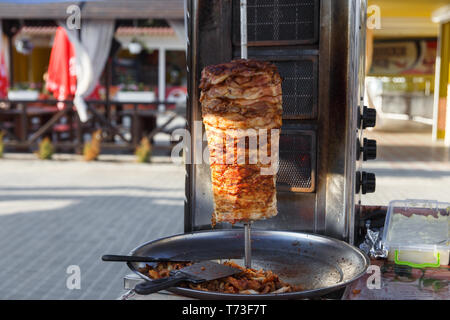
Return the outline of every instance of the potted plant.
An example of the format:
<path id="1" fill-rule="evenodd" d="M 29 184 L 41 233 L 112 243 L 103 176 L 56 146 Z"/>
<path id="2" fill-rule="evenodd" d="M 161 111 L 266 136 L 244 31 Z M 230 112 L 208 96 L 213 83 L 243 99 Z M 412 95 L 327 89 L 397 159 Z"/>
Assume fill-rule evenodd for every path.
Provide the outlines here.
<path id="1" fill-rule="evenodd" d="M 44 160 L 51 160 L 54 152 L 54 148 L 49 138 L 47 137 L 45 137 L 39 144 L 39 148 L 37 152 L 36 153 L 39 159 Z"/>
<path id="2" fill-rule="evenodd" d="M 155 93 L 152 91 L 142 83 L 136 84 L 138 83 L 133 82 L 129 79 L 124 83 L 119 86 L 119 90 L 116 94 L 115 99 L 116 101 L 125 102 L 151 102 L 155 101 Z"/>
<path id="3" fill-rule="evenodd" d="M 101 149 L 102 131 L 103 130 L 99 129 L 92 134 L 92 138 L 90 142 L 88 142 L 84 145 L 83 152 L 83 156 L 85 161 L 93 161 L 97 160 L 99 155 L 100 155 Z"/>
<path id="4" fill-rule="evenodd" d="M 140 163 L 147 163 L 151 162 L 151 157 L 152 149 L 150 141 L 147 137 L 143 137 L 140 143 L 135 152 L 135 154 L 137 158 L 137 162 Z"/>
<path id="5" fill-rule="evenodd" d="M 39 96 L 39 94 L 38 85 L 33 83 L 18 83 L 8 90 L 8 99 L 11 100 L 23 100 L 30 101 L 37 100 Z"/>
<path id="6" fill-rule="evenodd" d="M 3 158 L 4 146 L 3 139 L 5 132 L 2 130 L 0 130 L 0 158 Z"/>

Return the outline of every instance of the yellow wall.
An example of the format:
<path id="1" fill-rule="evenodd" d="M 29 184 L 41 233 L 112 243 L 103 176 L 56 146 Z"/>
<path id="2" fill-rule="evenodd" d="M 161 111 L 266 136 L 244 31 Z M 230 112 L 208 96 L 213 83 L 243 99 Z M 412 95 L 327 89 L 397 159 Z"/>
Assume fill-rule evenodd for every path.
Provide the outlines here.
<path id="1" fill-rule="evenodd" d="M 438 24 L 432 22 L 432 13 L 436 10 L 444 6 L 449 4 L 449 0 L 368 0 L 368 6 L 377 5 L 380 10 L 380 18 L 381 28 L 374 30 L 374 36 L 377 38 L 402 37 L 437 37 L 439 30 Z"/>
<path id="2" fill-rule="evenodd" d="M 38 47 L 33 49 L 31 56 L 31 73 L 30 77 L 32 82 L 36 83 L 43 82 L 43 74 L 48 71 L 48 66 L 50 58 L 51 48 L 47 47 Z"/>
<path id="3" fill-rule="evenodd" d="M 442 36 L 440 40 L 440 44 L 441 48 L 440 53 L 440 59 L 439 92 L 437 110 L 438 115 L 437 118 L 436 139 L 442 139 L 446 138 L 446 134 L 449 126 L 446 122 L 447 115 L 445 114 L 448 112 L 447 107 L 447 102 L 449 98 L 448 86 L 450 82 L 450 21 L 442 25 Z"/>
<path id="4" fill-rule="evenodd" d="M 417 17 L 428 17 L 431 21 L 432 12 L 444 6 L 449 4 L 449 0 L 368 0 L 368 5 L 378 5 L 381 10 L 381 17 L 410 17 L 412 18 Z"/>
<path id="5" fill-rule="evenodd" d="M 14 82 L 17 83 L 31 82 L 34 83 L 43 83 L 43 75 L 47 70 L 50 57 L 51 48 L 47 47 L 37 47 L 32 50 L 31 55 L 25 55 L 18 53 L 13 47 L 14 67 Z"/>
<path id="6" fill-rule="evenodd" d="M 447 88 L 449 76 L 450 56 L 450 23 L 443 24 L 442 28 L 441 47 L 441 61 L 440 76 L 439 97 L 447 97 Z"/>
<path id="7" fill-rule="evenodd" d="M 29 56 L 18 53 L 13 47 L 13 60 L 14 78 L 14 82 L 17 83 L 25 82 L 29 82 Z"/>

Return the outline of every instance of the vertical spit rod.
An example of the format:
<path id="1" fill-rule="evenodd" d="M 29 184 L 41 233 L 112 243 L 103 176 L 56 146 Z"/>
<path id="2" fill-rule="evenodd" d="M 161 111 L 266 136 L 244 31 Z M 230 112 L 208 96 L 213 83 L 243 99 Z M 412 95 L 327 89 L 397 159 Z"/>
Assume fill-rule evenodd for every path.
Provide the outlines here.
<path id="1" fill-rule="evenodd" d="M 247 0 L 240 0 L 240 25 L 241 45 L 241 57 L 242 59 L 246 59 L 248 58 L 247 47 Z"/>
<path id="2" fill-rule="evenodd" d="M 247 0 L 240 0 L 240 24 L 241 46 L 241 59 L 248 59 L 247 46 Z M 251 268 L 251 221 L 249 221 L 244 223 L 244 228 L 245 250 L 245 268 Z"/>
<path id="3" fill-rule="evenodd" d="M 244 223 L 244 227 L 245 247 L 245 258 L 244 260 L 246 269 L 247 268 L 251 268 L 251 221 Z"/>

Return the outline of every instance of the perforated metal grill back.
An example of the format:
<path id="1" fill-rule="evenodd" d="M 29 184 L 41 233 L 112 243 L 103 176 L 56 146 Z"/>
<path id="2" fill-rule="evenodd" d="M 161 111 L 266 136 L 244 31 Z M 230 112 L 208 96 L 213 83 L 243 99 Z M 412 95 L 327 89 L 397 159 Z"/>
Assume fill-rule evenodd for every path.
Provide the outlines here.
<path id="1" fill-rule="evenodd" d="M 316 163 L 315 154 L 316 150 L 315 143 L 315 133 L 311 131 L 282 131 L 280 136 L 279 155 L 279 168 L 277 176 L 277 187 L 280 191 L 313 192 L 315 189 L 315 173 Z"/>
<path id="2" fill-rule="evenodd" d="M 310 52 L 304 54 L 298 51 L 299 45 L 307 44 L 311 47 L 318 43 L 320 0 L 247 0 L 247 33 L 249 48 L 249 57 L 270 61 L 276 65 L 282 78 L 283 106 L 283 119 L 296 120 L 313 120 L 317 119 L 318 109 L 318 55 Z M 279 191 L 300 192 L 315 192 L 316 156 L 316 132 L 300 129 L 294 130 L 283 128 L 281 132 L 279 149 L 280 155 L 279 170 L 277 176 L 277 187 Z M 240 46 L 240 0 L 232 0 L 232 25 L 233 43 L 236 49 Z M 301 121 L 296 124 L 301 125 Z"/>
<path id="3" fill-rule="evenodd" d="M 317 58 L 311 58 L 309 59 L 294 61 L 274 61 L 282 78 L 283 106 L 283 118 L 288 119 L 314 119 L 317 114 Z"/>
<path id="4" fill-rule="evenodd" d="M 282 44 L 290 44 L 313 43 L 317 41 L 318 23 L 319 0 L 247 0 L 247 21 L 248 43 L 252 42 L 257 43 L 262 42 L 266 42 Z M 233 20 L 234 36 L 233 40 L 235 44 L 240 44 L 239 21 L 240 21 L 239 0 L 233 0 Z"/>

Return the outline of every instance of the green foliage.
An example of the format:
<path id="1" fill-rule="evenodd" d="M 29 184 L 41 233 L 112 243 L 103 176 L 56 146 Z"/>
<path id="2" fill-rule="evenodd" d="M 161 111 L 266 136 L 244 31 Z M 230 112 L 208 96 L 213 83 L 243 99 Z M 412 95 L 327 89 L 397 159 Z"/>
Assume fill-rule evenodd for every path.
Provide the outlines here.
<path id="1" fill-rule="evenodd" d="M 9 87 L 9 91 L 17 91 L 32 90 L 36 90 L 40 91 L 42 86 L 42 84 L 38 83 L 20 82 L 22 83 L 14 83 L 14 86 L 10 88 Z"/>
<path id="2" fill-rule="evenodd" d="M 147 137 L 143 137 L 141 141 L 139 146 L 137 148 L 135 154 L 137 158 L 137 162 L 142 163 L 149 163 L 152 151 L 151 143 Z"/>
<path id="3" fill-rule="evenodd" d="M 37 153 L 38 158 L 44 160 L 50 160 L 52 157 L 54 152 L 54 148 L 49 138 L 47 137 L 46 136 L 39 144 L 39 149 Z"/>

